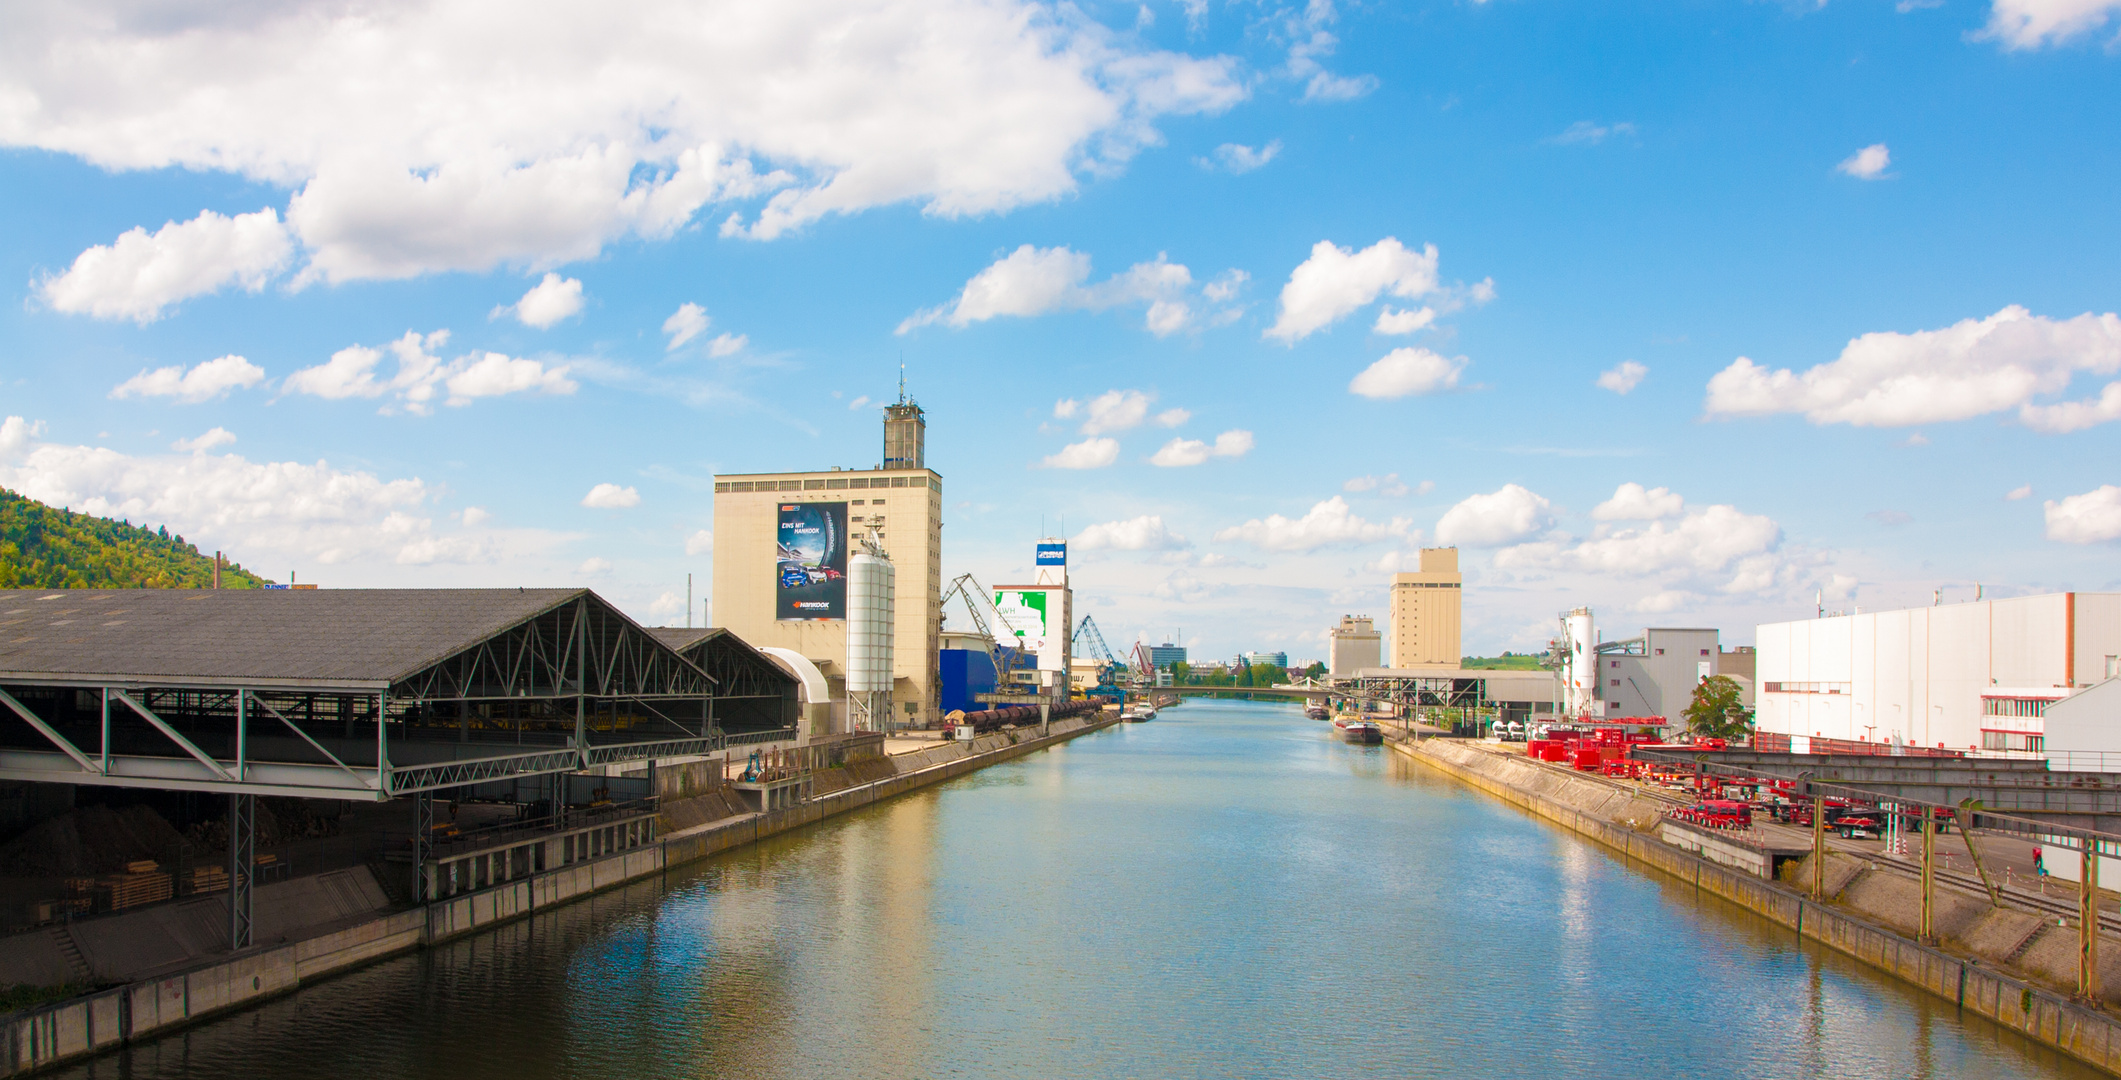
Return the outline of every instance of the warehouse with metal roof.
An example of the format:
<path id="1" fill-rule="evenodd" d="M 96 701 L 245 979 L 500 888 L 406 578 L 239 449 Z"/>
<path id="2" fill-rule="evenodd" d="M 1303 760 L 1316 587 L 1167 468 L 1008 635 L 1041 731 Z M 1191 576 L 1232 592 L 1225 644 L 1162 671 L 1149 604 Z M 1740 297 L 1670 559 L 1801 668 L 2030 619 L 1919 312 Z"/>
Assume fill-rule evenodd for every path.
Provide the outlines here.
<path id="1" fill-rule="evenodd" d="M 0 590 L 0 719 L 0 768 L 0 779 L 373 800 L 482 781 L 713 752 L 722 739 L 711 718 L 716 678 L 590 591 L 582 589 L 371 590 Z"/>

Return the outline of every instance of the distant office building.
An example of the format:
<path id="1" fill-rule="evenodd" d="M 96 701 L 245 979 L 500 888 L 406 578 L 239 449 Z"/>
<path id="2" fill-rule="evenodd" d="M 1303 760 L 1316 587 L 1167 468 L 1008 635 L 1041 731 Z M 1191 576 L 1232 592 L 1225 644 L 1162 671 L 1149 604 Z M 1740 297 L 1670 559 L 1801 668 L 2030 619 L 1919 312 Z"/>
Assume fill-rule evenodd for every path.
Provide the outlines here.
<path id="1" fill-rule="evenodd" d="M 1240 654 L 1239 661 L 1245 665 L 1266 665 L 1285 669 L 1288 665 L 1287 653 L 1283 651 L 1269 652 L 1253 651 Z"/>
<path id="2" fill-rule="evenodd" d="M 1332 676 L 1353 676 L 1363 669 L 1382 668 L 1382 635 L 1375 629 L 1373 619 L 1367 616 L 1344 615 L 1339 625 L 1329 632 L 1328 674 Z"/>
<path id="3" fill-rule="evenodd" d="M 1391 589 L 1392 666 L 1396 669 L 1435 667 L 1457 668 L 1461 662 L 1461 603 L 1462 583 L 1456 547 L 1421 549 L 1419 572 L 1395 574 Z"/>
<path id="4" fill-rule="evenodd" d="M 1187 659 L 1187 649 L 1183 646 L 1167 642 L 1149 647 L 1149 657 L 1151 665 L 1155 670 L 1168 671 L 1175 663 L 1185 663 Z"/>

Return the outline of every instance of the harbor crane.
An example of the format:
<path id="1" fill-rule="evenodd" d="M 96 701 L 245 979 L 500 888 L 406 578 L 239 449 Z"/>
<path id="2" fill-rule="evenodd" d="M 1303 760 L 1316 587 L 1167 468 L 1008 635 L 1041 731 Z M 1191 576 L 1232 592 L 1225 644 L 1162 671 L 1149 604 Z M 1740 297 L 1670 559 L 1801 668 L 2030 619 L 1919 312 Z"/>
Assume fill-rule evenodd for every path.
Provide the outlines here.
<path id="1" fill-rule="evenodd" d="M 991 594 L 968 572 L 955 579 L 944 593 L 940 606 L 947 613 L 952 597 L 961 598 L 975 630 L 984 643 L 995 673 L 998 688 L 1011 682 L 1010 674 L 1023 658 L 1022 649 L 1012 649 L 1005 653 L 994 633 L 993 625 L 1000 625 L 999 613 L 995 612 L 994 624 L 990 624 L 986 616 L 981 610 L 983 603 L 992 612 Z"/>
<path id="2" fill-rule="evenodd" d="M 1110 648 L 1093 618 L 1086 614 L 1077 627 L 1072 640 L 1072 653 L 1100 661 L 1099 680 L 1102 685 L 1117 686 L 1131 681 L 1132 668 L 1119 659 Z"/>

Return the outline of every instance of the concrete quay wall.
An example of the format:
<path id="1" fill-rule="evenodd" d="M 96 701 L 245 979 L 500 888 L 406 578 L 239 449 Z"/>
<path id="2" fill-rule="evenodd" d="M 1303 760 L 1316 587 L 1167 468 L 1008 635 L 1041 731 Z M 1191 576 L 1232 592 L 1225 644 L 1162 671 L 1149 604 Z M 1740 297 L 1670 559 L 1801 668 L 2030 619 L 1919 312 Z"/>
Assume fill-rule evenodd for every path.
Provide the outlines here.
<path id="1" fill-rule="evenodd" d="M 1117 717 L 1096 716 L 1055 721 L 1046 737 L 1025 731 L 989 735 L 968 744 L 948 744 L 891 759 L 907 772 L 842 790 L 791 808 L 709 824 L 667 836 L 660 842 L 373 919 L 321 936 L 257 949 L 178 973 L 0 1016 L 0 1076 L 20 1075 L 166 1034 L 181 1026 L 292 991 L 307 983 L 422 947 L 438 944 L 762 839 L 1043 749 L 1118 723 Z"/>
<path id="2" fill-rule="evenodd" d="M 1392 742 L 1395 750 L 1530 813 L 1593 840 L 1634 860 L 1752 911 L 1807 938 L 1837 950 L 2111 1074 L 2121 1075 L 2121 1020 L 2045 988 L 2013 978 L 1978 962 L 1933 948 L 1753 874 L 1688 853 L 1620 823 L 1597 817 L 1574 804 L 1614 805 L 1611 794 L 1587 777 L 1578 783 L 1518 759 L 1447 740 L 1433 739 L 1414 745 Z M 1527 778 L 1539 772 L 1539 792 L 1511 782 Z"/>

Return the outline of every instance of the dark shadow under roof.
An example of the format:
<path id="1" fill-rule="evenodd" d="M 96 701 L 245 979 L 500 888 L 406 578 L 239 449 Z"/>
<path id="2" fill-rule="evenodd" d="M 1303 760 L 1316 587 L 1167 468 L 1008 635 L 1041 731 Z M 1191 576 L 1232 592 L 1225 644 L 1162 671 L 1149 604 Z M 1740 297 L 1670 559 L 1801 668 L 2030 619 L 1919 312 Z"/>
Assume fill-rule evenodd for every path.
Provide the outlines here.
<path id="1" fill-rule="evenodd" d="M 0 682 L 79 677 L 115 681 L 221 681 L 385 686 L 589 592 L 583 589 L 79 590 L 0 590 Z"/>

